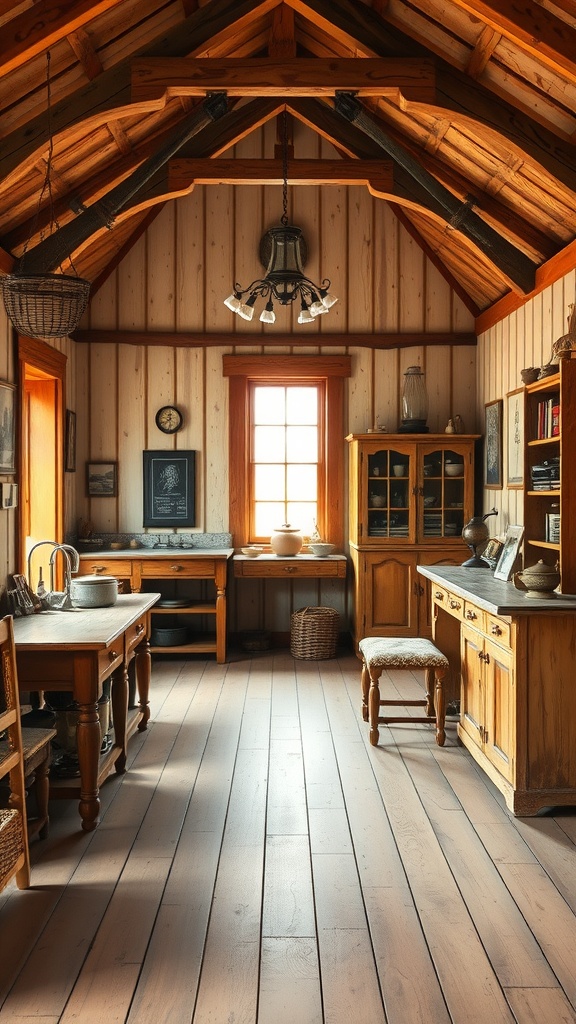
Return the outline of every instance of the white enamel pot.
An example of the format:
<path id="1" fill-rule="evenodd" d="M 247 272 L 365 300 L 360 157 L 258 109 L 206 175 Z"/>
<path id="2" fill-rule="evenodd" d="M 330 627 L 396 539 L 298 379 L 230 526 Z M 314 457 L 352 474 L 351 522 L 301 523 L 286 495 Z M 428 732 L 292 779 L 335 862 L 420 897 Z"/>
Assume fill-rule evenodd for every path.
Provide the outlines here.
<path id="1" fill-rule="evenodd" d="M 71 579 L 71 600 L 74 607 L 83 608 L 95 608 L 112 606 L 116 603 L 118 595 L 118 582 L 116 578 L 111 576 L 82 576 Z"/>

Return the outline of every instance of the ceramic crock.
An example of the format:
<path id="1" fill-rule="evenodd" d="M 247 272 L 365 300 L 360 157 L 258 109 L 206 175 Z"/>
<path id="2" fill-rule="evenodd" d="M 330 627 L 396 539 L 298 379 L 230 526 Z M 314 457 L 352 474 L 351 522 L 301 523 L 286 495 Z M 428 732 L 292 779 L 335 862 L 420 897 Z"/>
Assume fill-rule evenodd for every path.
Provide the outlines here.
<path id="1" fill-rule="evenodd" d="M 303 537 L 299 529 L 288 524 L 284 524 L 275 529 L 270 539 L 270 544 L 273 552 L 277 555 L 284 557 L 297 555 L 302 547 L 303 541 Z"/>
<path id="2" fill-rule="evenodd" d="M 111 606 L 115 604 L 118 596 L 118 582 L 116 578 L 111 576 L 85 576 L 72 578 L 70 592 L 71 600 L 74 607 L 83 608 L 95 608 Z"/>
<path id="3" fill-rule="evenodd" d="M 540 559 L 536 564 L 514 575 L 513 581 L 517 589 L 524 591 L 526 597 L 537 599 L 553 597 L 555 589 L 559 585 L 561 577 L 557 568 L 549 565 Z"/>

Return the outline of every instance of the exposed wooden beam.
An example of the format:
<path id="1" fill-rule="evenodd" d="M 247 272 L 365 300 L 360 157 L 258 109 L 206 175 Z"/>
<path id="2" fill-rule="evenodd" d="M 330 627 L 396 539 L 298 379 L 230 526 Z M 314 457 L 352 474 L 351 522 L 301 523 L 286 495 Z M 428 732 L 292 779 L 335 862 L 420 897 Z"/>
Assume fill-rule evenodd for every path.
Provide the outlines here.
<path id="1" fill-rule="evenodd" d="M 466 71 L 473 78 L 478 79 L 485 69 L 491 58 L 493 53 L 502 37 L 501 33 L 496 32 L 486 25 L 473 49 L 467 64 Z"/>
<path id="2" fill-rule="evenodd" d="M 6 75 L 37 55 L 47 51 L 57 42 L 79 29 L 99 15 L 119 5 L 123 0 L 40 0 L 31 7 L 4 24 L 2 28 L 2 45 L 0 45 L 0 76 Z"/>
<path id="3" fill-rule="evenodd" d="M 492 28 L 501 33 L 526 52 L 551 68 L 576 82 L 576 70 L 574 28 L 540 5 L 532 3 L 528 0 L 453 0 L 456 6 L 470 14 L 475 18 L 479 18 Z"/>
<path id="4" fill-rule="evenodd" d="M 252 333 L 217 332 L 213 333 L 120 331 L 100 330 L 76 330 L 73 335 L 75 341 L 80 343 L 146 345 L 177 347 L 229 347 L 254 346 L 257 342 L 267 346 L 360 347 L 383 349 L 406 348 L 417 346 L 457 345 L 472 346 L 477 344 L 476 335 L 470 332 L 392 333 L 365 334 L 361 333 L 346 333 L 341 334 L 324 332 L 289 334 L 285 333 L 279 334 L 256 331 Z"/>
<path id="5" fill-rule="evenodd" d="M 91 42 L 90 38 L 84 29 L 80 28 L 74 32 L 69 34 L 67 38 L 70 46 L 80 63 L 87 77 L 90 81 L 99 76 L 103 71 L 103 67 L 99 57 Z"/>
<path id="6" fill-rule="evenodd" d="M 202 96 L 211 91 L 226 91 L 228 96 L 254 97 L 331 96 L 338 90 L 353 91 L 360 96 L 402 95 L 407 99 L 431 103 L 435 101 L 434 62 L 429 59 L 375 59 L 341 58 L 337 59 L 301 58 L 275 60 L 271 58 L 227 59 L 179 59 L 142 58 L 131 61 L 132 79 L 131 97 L 136 104 L 155 102 L 162 105 L 173 96 Z"/>
<path id="7" fill-rule="evenodd" d="M 198 160 L 173 158 L 169 165 L 169 182 L 171 190 L 183 190 L 194 184 L 249 184 L 254 185 L 283 184 L 283 167 L 281 159 L 216 159 Z M 375 180 L 379 187 L 389 191 L 393 188 L 392 165 L 390 161 L 330 160 L 313 160 L 300 159 L 287 161 L 288 185 L 345 185 L 368 184 Z"/>
<path id="8" fill-rule="evenodd" d="M 274 10 L 272 17 L 272 23 L 269 36 L 268 49 L 268 56 L 277 59 L 290 59 L 296 57 L 296 41 L 295 36 L 294 13 L 292 9 L 283 4 Z"/>

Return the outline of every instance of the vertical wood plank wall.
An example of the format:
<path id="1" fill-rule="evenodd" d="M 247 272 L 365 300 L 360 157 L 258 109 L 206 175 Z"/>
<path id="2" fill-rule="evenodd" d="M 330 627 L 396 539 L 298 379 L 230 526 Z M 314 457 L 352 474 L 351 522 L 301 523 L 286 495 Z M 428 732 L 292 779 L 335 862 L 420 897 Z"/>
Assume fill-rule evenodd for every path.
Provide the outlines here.
<path id="1" fill-rule="evenodd" d="M 101 329 L 237 332 L 242 352 L 277 353 L 282 349 L 266 344 L 275 331 L 317 336 L 318 345 L 297 352 L 351 352 L 353 369 L 347 392 L 347 432 L 361 432 L 378 421 L 393 431 L 399 422 L 402 373 L 415 362 L 424 366 L 430 400 L 430 430 L 443 430 L 449 416 L 462 415 L 467 432 L 483 432 L 484 404 L 520 386 L 519 368 L 548 361 L 553 340 L 565 332 L 568 306 L 575 298 L 575 273 L 568 275 L 480 337 L 478 347 L 425 346 L 426 331 L 474 331 L 474 319 L 383 201 L 372 198 L 364 187 L 296 187 L 289 189 L 289 218 L 302 228 L 310 252 L 306 270 L 315 281 L 327 275 L 341 302 L 311 326 L 296 324 L 297 309 L 281 309 L 273 327 L 239 320 L 222 305 L 236 280 L 245 285 L 263 272 L 257 257 L 260 235 L 279 222 L 282 209 L 281 186 L 205 186 L 166 206 L 91 302 L 85 326 Z M 228 530 L 228 383 L 222 376 L 222 355 L 236 347 L 186 348 L 108 344 L 82 345 L 66 339 L 55 344 L 68 355 L 67 406 L 77 412 L 77 471 L 66 475 L 66 531 L 75 533 L 78 518 L 90 519 L 96 531 L 142 531 L 142 450 L 152 448 L 194 448 L 198 453 L 197 530 L 207 533 Z M 307 603 L 340 605 L 342 587 L 313 584 L 303 590 L 242 591 L 243 621 L 231 621 L 232 628 L 256 621 L 270 627 L 290 609 Z M 423 345 L 408 349 L 380 350 L 346 345 L 347 332 L 422 331 Z M 86 498 L 85 460 L 119 462 L 118 498 Z M 484 508 L 499 507 L 494 535 L 503 536 L 508 522 L 522 522 L 521 491 L 484 491 Z M 14 572 L 16 511 L 0 511 L 0 573 Z M 301 125 L 295 124 L 295 157 L 325 158 L 334 152 L 329 144 Z M 157 408 L 172 401 L 185 411 L 185 428 L 172 439 L 160 433 L 153 422 Z M 271 123 L 236 147 L 238 157 L 273 156 L 274 127 Z M 2 307 L 0 311 L 0 378 L 14 380 L 13 334 Z M 342 347 L 322 346 L 322 332 L 342 333 Z"/>

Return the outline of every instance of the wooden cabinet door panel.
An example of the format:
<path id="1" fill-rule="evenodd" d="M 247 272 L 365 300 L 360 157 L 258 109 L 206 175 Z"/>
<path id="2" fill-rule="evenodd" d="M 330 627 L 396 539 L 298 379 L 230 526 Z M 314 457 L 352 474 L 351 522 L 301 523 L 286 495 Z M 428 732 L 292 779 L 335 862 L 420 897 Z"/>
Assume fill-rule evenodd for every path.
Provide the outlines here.
<path id="1" fill-rule="evenodd" d="M 400 552 L 388 553 L 365 554 L 363 560 L 366 619 L 366 635 L 392 635 L 405 636 L 414 635 L 417 624 L 418 605 L 415 589 L 415 569 L 416 563 L 414 557 Z"/>
<path id="2" fill-rule="evenodd" d="M 503 776 L 512 782 L 514 774 L 515 719 L 514 684 L 514 669 L 512 652 L 486 640 L 484 647 L 485 693 L 484 726 L 484 746 L 485 754 Z"/>
<path id="3" fill-rule="evenodd" d="M 460 721 L 461 728 L 470 736 L 480 748 L 483 743 L 484 707 L 484 674 L 483 669 L 484 639 L 481 634 L 462 623 L 461 630 L 461 661 L 462 675 Z"/>

